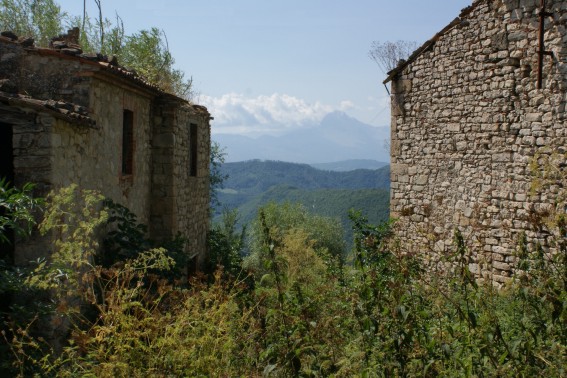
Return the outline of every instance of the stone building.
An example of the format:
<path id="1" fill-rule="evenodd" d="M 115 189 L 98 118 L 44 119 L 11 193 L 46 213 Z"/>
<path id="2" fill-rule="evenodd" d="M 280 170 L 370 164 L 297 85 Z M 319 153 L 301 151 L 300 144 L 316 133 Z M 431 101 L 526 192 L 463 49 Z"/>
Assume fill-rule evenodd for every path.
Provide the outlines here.
<path id="1" fill-rule="evenodd" d="M 80 188 L 98 190 L 105 196 L 127 207 L 137 215 L 139 221 L 149 226 L 150 237 L 157 240 L 181 233 L 187 240 L 186 249 L 196 264 L 202 262 L 206 252 L 206 238 L 209 222 L 209 188 L 210 116 L 207 109 L 165 92 L 100 54 L 83 54 L 72 33 L 52 43 L 52 48 L 35 48 L 33 41 L 5 32 L 0 36 L 0 177 L 6 177 L 17 186 L 27 182 L 36 183 L 38 192 L 43 195 L 52 189 L 77 184 Z M 45 244 L 31 242 L 25 245 L 16 243 L 15 250 L 8 252 L 16 263 L 26 262 L 32 257 L 45 254 Z"/>
<path id="2" fill-rule="evenodd" d="M 451 250 L 454 228 L 461 230 L 472 254 L 469 266 L 474 273 L 495 282 L 505 282 L 514 272 L 518 241 L 523 233 L 532 241 L 540 243 L 547 252 L 553 253 L 556 249 L 553 232 L 544 225 L 549 214 L 565 213 L 565 192 L 567 137 L 566 111 L 567 95 L 567 1 L 561 0 L 494 0 L 475 0 L 458 17 L 389 73 L 384 83 L 391 83 L 391 215 L 399 219 L 400 240 L 405 250 L 422 253 L 436 263 L 440 256 Z"/>

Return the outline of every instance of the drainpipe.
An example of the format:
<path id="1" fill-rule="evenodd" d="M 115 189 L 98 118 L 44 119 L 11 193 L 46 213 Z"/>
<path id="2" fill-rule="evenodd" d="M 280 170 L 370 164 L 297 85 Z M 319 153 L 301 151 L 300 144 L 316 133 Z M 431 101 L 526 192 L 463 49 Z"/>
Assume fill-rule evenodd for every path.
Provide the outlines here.
<path id="1" fill-rule="evenodd" d="M 537 85 L 537 89 L 541 89 L 543 80 L 543 62 L 545 55 L 551 56 L 554 54 L 550 51 L 546 51 L 544 43 L 545 25 L 545 18 L 553 15 L 554 14 L 546 11 L 546 0 L 541 0 L 540 6 L 539 17 L 540 21 L 539 26 L 539 40 L 538 63 L 538 70 Z"/>

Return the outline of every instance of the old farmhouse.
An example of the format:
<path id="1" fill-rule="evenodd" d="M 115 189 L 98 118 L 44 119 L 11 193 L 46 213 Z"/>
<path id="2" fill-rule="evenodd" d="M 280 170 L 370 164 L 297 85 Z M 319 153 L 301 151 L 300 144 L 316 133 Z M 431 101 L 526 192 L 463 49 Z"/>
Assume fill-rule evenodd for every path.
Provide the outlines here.
<path id="1" fill-rule="evenodd" d="M 77 29 L 55 42 L 51 48 L 37 48 L 30 39 L 20 38 L 8 32 L 0 37 L 0 177 L 6 177 L 18 187 L 27 182 L 36 183 L 38 192 L 43 195 L 52 189 L 76 184 L 81 188 L 98 190 L 105 196 L 127 207 L 137 215 L 140 222 L 147 224 L 152 238 L 159 239 L 180 233 L 187 239 L 186 250 L 195 263 L 202 261 L 206 252 L 206 238 L 209 222 L 209 191 L 210 115 L 206 108 L 191 104 L 150 84 L 134 73 L 101 55 L 83 54 L 77 43 Z M 18 264 L 45 253 L 47 247 L 39 239 L 25 244 L 17 244 L 10 257 Z"/>
<path id="2" fill-rule="evenodd" d="M 458 17 L 389 73 L 385 83 L 391 83 L 392 120 L 391 125 L 391 214 L 399 219 L 400 240 L 405 250 L 421 253 L 433 263 L 453 248 L 453 233 L 456 228 L 462 232 L 472 254 L 469 267 L 478 276 L 496 282 L 504 282 L 514 273 L 518 241 L 525 234 L 530 242 L 540 244 L 546 253 L 557 252 L 557 242 L 566 236 L 556 234 L 551 225 L 558 215 L 565 214 L 565 194 L 567 150 L 566 104 L 567 100 L 567 2 L 562 0 L 476 0 Z"/>

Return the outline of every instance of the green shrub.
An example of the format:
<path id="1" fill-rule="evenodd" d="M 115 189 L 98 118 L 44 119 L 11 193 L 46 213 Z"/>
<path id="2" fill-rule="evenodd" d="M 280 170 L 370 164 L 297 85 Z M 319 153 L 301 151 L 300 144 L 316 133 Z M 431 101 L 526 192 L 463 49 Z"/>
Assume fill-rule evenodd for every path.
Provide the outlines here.
<path id="1" fill-rule="evenodd" d="M 137 216 L 124 206 L 120 205 L 109 199 L 104 199 L 103 204 L 109 215 L 106 225 L 107 232 L 105 234 L 103 242 L 103 247 L 96 255 L 96 263 L 104 267 L 109 267 L 114 264 L 135 258 L 141 253 L 153 248 L 162 248 L 166 251 L 167 255 L 175 261 L 175 266 L 167 271 L 156 272 L 169 279 L 181 279 L 186 272 L 186 268 L 189 262 L 189 258 L 184 248 L 186 241 L 179 233 L 174 239 L 165 239 L 158 242 L 148 238 L 148 226 L 137 222 Z"/>

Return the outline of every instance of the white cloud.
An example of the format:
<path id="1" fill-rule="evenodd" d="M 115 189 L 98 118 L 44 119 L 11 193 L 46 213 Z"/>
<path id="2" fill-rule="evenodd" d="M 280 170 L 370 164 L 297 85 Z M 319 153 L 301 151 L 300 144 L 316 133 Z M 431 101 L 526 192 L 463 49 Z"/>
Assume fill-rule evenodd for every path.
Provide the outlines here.
<path id="1" fill-rule="evenodd" d="M 342 111 L 346 111 L 355 108 L 355 104 L 352 101 L 348 100 L 344 100 L 342 101 L 341 102 L 339 108 Z"/>
<path id="2" fill-rule="evenodd" d="M 264 95 L 252 98 L 239 93 L 231 93 L 216 97 L 202 95 L 199 102 L 207 108 L 214 118 L 213 127 L 213 133 L 265 134 L 279 134 L 294 128 L 317 123 L 326 115 L 336 110 L 341 110 L 354 107 L 352 102 L 345 100 L 337 107 L 330 106 L 319 102 L 309 103 L 302 99 L 285 94 L 274 93 L 268 96 Z"/>

